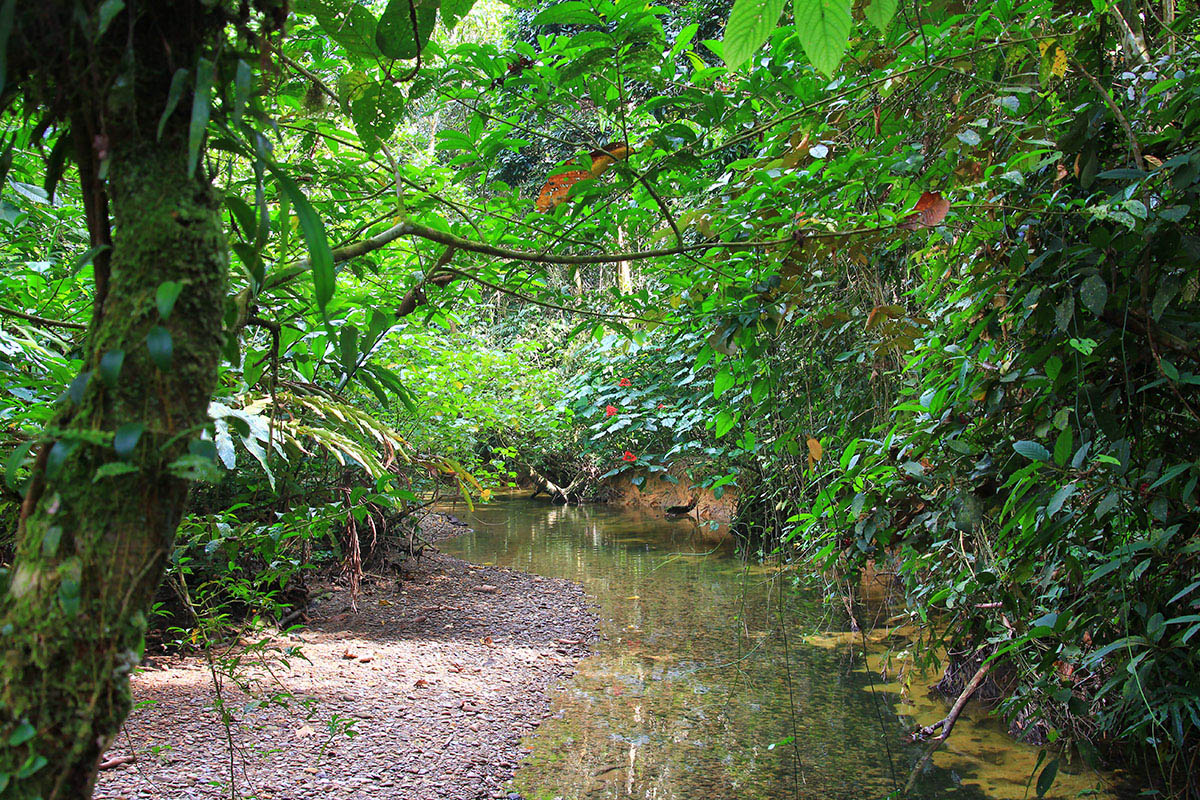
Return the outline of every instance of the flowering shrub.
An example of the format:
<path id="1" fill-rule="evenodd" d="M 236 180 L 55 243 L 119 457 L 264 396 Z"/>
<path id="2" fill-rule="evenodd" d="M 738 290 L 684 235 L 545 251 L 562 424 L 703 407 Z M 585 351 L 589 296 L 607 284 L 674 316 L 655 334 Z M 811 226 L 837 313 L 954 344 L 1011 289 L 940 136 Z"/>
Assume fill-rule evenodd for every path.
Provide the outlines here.
<path id="1" fill-rule="evenodd" d="M 583 353 L 574 383 L 568 387 L 564 400 L 578 421 L 586 426 L 581 447 L 604 462 L 620 454 L 614 466 L 601 478 L 624 474 L 637 486 L 644 485 L 646 473 L 659 473 L 671 483 L 676 479 L 666 473 L 674 464 L 688 467 L 690 480 L 717 488 L 734 481 L 733 459 L 745 453 L 739 439 L 715 437 L 713 428 L 717 413 L 713 389 L 713 354 L 702 332 L 675 332 L 670 339 L 632 342 L 610 335 Z"/>

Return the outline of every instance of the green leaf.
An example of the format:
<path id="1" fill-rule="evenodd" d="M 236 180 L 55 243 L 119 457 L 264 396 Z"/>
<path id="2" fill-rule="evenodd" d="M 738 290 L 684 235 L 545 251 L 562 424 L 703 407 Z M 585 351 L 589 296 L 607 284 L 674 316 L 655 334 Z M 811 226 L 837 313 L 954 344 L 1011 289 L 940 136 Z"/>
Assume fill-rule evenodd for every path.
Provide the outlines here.
<path id="1" fill-rule="evenodd" d="M 30 450 L 35 443 L 32 441 L 22 442 L 17 444 L 6 460 L 5 465 L 5 483 L 11 489 L 16 490 L 17 486 L 16 473 L 27 457 Z"/>
<path id="2" fill-rule="evenodd" d="M 847 47 L 852 26 L 851 11 L 851 0 L 795 0 L 795 14 L 796 32 L 806 53 L 816 68 L 831 78 Z"/>
<path id="3" fill-rule="evenodd" d="M 1042 771 L 1038 779 L 1036 789 L 1038 798 L 1044 797 L 1051 787 L 1057 775 L 1059 764 L 1059 760 L 1056 758 L 1049 763 Z"/>
<path id="4" fill-rule="evenodd" d="M 80 587 L 79 582 L 76 578 L 70 577 L 64 577 L 61 581 L 58 590 L 58 599 L 65 613 L 70 617 L 74 617 L 78 612 L 80 605 Z"/>
<path id="5" fill-rule="evenodd" d="M 214 66 L 212 62 L 204 58 L 200 58 L 197 64 L 193 98 L 192 112 L 189 128 L 187 172 L 189 177 L 194 175 L 199 158 L 201 144 L 209 122 L 211 110 L 211 94 Z"/>
<path id="6" fill-rule="evenodd" d="M 54 479 L 61 470 L 66 460 L 74 451 L 79 444 L 78 440 L 57 440 L 51 448 L 46 460 L 46 475 L 48 479 Z"/>
<path id="7" fill-rule="evenodd" d="M 173 353 L 173 344 L 171 334 L 165 327 L 155 325 L 148 333 L 146 337 L 146 342 L 152 362 L 161 370 L 168 370 L 171 364 Z"/>
<path id="8" fill-rule="evenodd" d="M 1172 480 L 1194 465 L 1190 463 L 1179 464 L 1174 466 L 1169 469 L 1149 487 L 1150 491 L 1156 489 L 1160 486 Z"/>
<path id="9" fill-rule="evenodd" d="M 173 75 L 171 84 L 169 88 L 166 105 L 158 123 L 157 132 L 157 139 L 161 140 L 166 123 L 176 108 L 184 90 L 190 71 L 184 68 L 178 68 Z"/>
<path id="10" fill-rule="evenodd" d="M 121 461 L 107 463 L 101 466 L 96 470 L 93 476 L 93 484 L 107 478 L 132 473 L 138 472 L 139 468 L 131 463 Z"/>
<path id="11" fill-rule="evenodd" d="M 356 373 L 356 379 L 370 390 L 376 397 L 385 410 L 389 407 L 388 395 L 368 370 L 361 370 Z"/>
<path id="12" fill-rule="evenodd" d="M 99 370 L 100 376 L 105 385 L 111 389 L 116 387 L 126 353 L 120 349 L 113 349 L 106 352 L 101 358 L 99 364 Z"/>
<path id="13" fill-rule="evenodd" d="M 358 352 L 357 348 L 358 330 L 355 325 L 346 325 L 339 331 L 339 345 L 343 370 L 348 375 L 353 373 L 356 365 Z"/>
<path id="14" fill-rule="evenodd" d="M 369 152 L 374 153 L 380 150 L 382 145 L 390 138 L 395 129 L 397 122 L 403 117 L 406 101 L 403 93 L 391 82 L 361 81 L 356 84 L 346 94 L 351 116 L 360 139 Z"/>
<path id="15" fill-rule="evenodd" d="M 83 267 L 92 262 L 96 256 L 105 251 L 111 248 L 109 245 L 99 245 L 89 249 L 73 261 L 68 271 L 71 277 L 75 277 L 81 271 Z"/>
<path id="16" fill-rule="evenodd" d="M 384 56 L 395 59 L 412 59 L 417 57 L 429 40 L 437 20 L 437 4 L 412 0 L 389 0 L 388 4 L 380 18 L 376 28 L 375 40 L 376 45 Z M 414 15 L 416 26 L 414 31 Z"/>
<path id="17" fill-rule="evenodd" d="M 453 28 L 457 21 L 464 18 L 474 4 L 474 0 L 442 0 L 440 8 L 443 23 L 448 30 Z"/>
<path id="18" fill-rule="evenodd" d="M 22 720 L 8 737 L 8 745 L 14 747 L 20 746 L 33 738 L 36 734 L 36 730 L 31 724 L 24 720 Z"/>
<path id="19" fill-rule="evenodd" d="M 966 128 L 956 134 L 956 137 L 963 143 L 969 146 L 978 146 L 981 142 L 981 138 L 979 134 L 976 130 L 970 128 Z"/>
<path id="20" fill-rule="evenodd" d="M 156 294 L 156 306 L 160 316 L 164 320 L 169 318 L 178 297 L 182 289 L 182 284 L 176 281 L 166 281 L 159 285 Z"/>
<path id="21" fill-rule="evenodd" d="M 99 9 L 98 16 L 98 20 L 97 39 L 105 33 L 112 21 L 125 7 L 124 0 L 104 0 Z"/>
<path id="22" fill-rule="evenodd" d="M 144 424 L 140 422 L 131 422 L 121 426 L 114 434 L 114 449 L 118 456 L 123 459 L 129 457 L 133 452 L 145 428 Z"/>
<path id="23" fill-rule="evenodd" d="M 1080 287 L 1080 299 L 1083 305 L 1098 317 L 1102 315 L 1108 296 L 1108 289 L 1103 279 L 1098 275 L 1091 275 L 1083 281 Z"/>
<path id="24" fill-rule="evenodd" d="M 395 373 L 378 364 L 372 364 L 369 369 L 375 376 L 394 393 L 408 411 L 414 415 L 419 412 L 411 394 Z"/>
<path id="25" fill-rule="evenodd" d="M 1048 503 L 1046 510 L 1047 517 L 1051 517 L 1058 513 L 1067 499 L 1075 493 L 1076 489 L 1076 485 L 1072 483 L 1059 489 L 1051 498 Z"/>
<path id="26" fill-rule="evenodd" d="M 898 0 L 872 0 L 865 10 L 865 15 L 868 21 L 880 31 L 885 32 L 896 12 L 898 5 Z"/>
<path id="27" fill-rule="evenodd" d="M 1066 428 L 1060 432 L 1055 442 L 1054 457 L 1055 463 L 1061 466 L 1065 466 L 1073 451 L 1073 435 L 1070 428 Z"/>
<path id="28" fill-rule="evenodd" d="M 586 3 L 570 0 L 571 1 L 557 3 L 538 14 L 529 24 L 533 27 L 556 24 L 591 25 L 602 24 L 602 20 L 596 14 L 591 11 Z"/>
<path id="29" fill-rule="evenodd" d="M 723 366 L 714 378 L 714 398 L 719 399 L 735 382 L 735 378 L 728 366 Z"/>
<path id="30" fill-rule="evenodd" d="M 238 59 L 235 80 L 235 100 L 233 114 L 233 118 L 235 122 L 241 119 L 250 96 L 252 73 L 251 69 L 246 61 Z"/>
<path id="31" fill-rule="evenodd" d="M 92 371 L 88 370 L 82 372 L 73 379 L 69 385 L 67 391 L 68 396 L 74 404 L 78 405 L 82 403 L 88 385 L 92 375 Z"/>
<path id="32" fill-rule="evenodd" d="M 1034 441 L 1022 440 L 1014 443 L 1013 448 L 1018 454 L 1035 461 L 1048 462 L 1050 459 L 1050 452 L 1042 445 Z"/>
<path id="33" fill-rule="evenodd" d="M 776 28 L 785 4 L 785 0 L 735 0 L 725 31 L 721 49 L 723 58 L 730 69 L 736 69 L 746 61 L 765 43 Z"/>
<path id="34" fill-rule="evenodd" d="M 224 201 L 232 216 L 236 221 L 243 238 L 247 241 L 252 241 L 256 231 L 256 216 L 254 211 L 245 201 L 233 194 L 226 194 Z"/>
<path id="35" fill-rule="evenodd" d="M 289 197 L 296 210 L 302 232 L 309 252 L 317 303 L 322 312 L 334 295 L 335 287 L 335 277 L 333 255 L 328 241 L 323 223 L 303 193 L 293 180 L 274 164 L 268 165 L 281 188 Z"/>
<path id="36" fill-rule="evenodd" d="M 727 410 L 723 410 L 719 412 L 714 421 L 714 433 L 716 438 L 720 438 L 727 434 L 733 427 L 736 421 L 733 415 Z"/>

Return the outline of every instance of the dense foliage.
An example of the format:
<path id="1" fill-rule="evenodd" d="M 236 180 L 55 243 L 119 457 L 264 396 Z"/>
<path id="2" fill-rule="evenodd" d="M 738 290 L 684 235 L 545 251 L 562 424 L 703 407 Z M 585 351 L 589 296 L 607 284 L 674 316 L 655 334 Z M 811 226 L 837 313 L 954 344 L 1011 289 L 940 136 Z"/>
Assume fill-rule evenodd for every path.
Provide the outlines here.
<path id="1" fill-rule="evenodd" d="M 81 499 L 85 489 L 145 499 L 171 486 L 154 542 L 127 595 L 152 608 L 142 583 L 169 561 L 165 604 L 182 642 L 191 613 L 233 622 L 252 609 L 287 619 L 291 591 L 318 562 L 361 575 L 363 562 L 412 537 L 412 513 L 439 490 L 480 498 L 499 486 L 541 479 L 575 487 L 660 474 L 740 498 L 739 529 L 845 592 L 864 567 L 894 570 L 924 658 L 992 659 L 1015 731 L 1098 758 L 1140 758 L 1160 791 L 1195 798 L 1200 737 L 1200 558 L 1197 439 L 1200 428 L 1200 25 L 1191 3 L 928 3 L 748 0 L 654 6 L 639 0 L 572 0 L 523 9 L 465 2 L 189 3 L 199 25 L 185 30 L 138 2 L 59 2 L 35 13 L 0 2 L 0 237 L 0 357 L 4 484 L 5 636 L 13 665 L 38 662 L 23 597 L 32 584 L 55 613 L 37 624 L 78 631 L 112 599 L 89 595 L 105 541 L 142 541 L 117 512 Z M 1 796 L 56 796 L 49 761 L 88 760 L 95 746 L 65 748 L 67 722 L 42 720 L 15 680 L 0 696 Z M 203 277 L 174 254 L 137 273 L 130 242 L 159 241 L 130 208 L 152 208 L 191 232 L 209 226 Z M 124 601 L 120 636 L 95 648 L 107 665 L 67 677 L 115 686 L 113 712 L 94 727 L 101 739 L 116 731 L 129 656 L 140 652 L 145 619 Z M 135 205 L 136 152 L 165 152 L 164 170 L 201 209 Z M 61 503 L 82 518 L 79 537 L 53 520 Z M 191 398 L 191 420 L 163 392 L 168 383 Z M 149 29 L 189 45 L 159 54 Z M 70 82 L 84 72 L 100 76 L 95 96 Z"/>

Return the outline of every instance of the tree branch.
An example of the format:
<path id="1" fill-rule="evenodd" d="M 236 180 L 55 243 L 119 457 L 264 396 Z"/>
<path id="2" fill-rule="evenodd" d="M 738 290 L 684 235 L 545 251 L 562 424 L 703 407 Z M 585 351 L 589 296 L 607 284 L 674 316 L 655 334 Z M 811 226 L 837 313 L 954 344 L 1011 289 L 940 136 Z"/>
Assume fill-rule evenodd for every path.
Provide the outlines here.
<path id="1" fill-rule="evenodd" d="M 86 324 L 56 320 L 25 313 L 5 306 L 0 306 L 0 315 L 9 316 L 25 320 L 33 323 L 41 327 L 56 327 L 82 331 L 87 329 Z"/>

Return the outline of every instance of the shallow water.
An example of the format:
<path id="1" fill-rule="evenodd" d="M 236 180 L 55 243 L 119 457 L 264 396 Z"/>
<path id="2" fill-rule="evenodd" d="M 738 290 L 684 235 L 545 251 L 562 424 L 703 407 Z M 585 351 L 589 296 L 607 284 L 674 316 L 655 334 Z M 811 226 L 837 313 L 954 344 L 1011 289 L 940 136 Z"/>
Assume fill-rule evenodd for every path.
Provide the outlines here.
<path id="1" fill-rule="evenodd" d="M 579 581 L 598 605 L 602 637 L 573 680 L 552 695 L 553 715 L 526 741 L 531 753 L 514 779 L 514 790 L 529 799 L 758 800 L 762 799 L 865 800 L 884 797 L 906 781 L 923 748 L 902 742 L 904 733 L 945 716 L 947 704 L 924 695 L 928 676 L 918 676 L 908 692 L 880 676 L 884 646 L 873 646 L 867 671 L 860 637 L 835 633 L 845 625 L 839 614 L 768 567 L 748 563 L 689 521 L 668 521 L 658 515 L 600 506 L 568 507 L 510 497 L 468 512 L 461 506 L 449 510 L 476 529 L 439 547 L 466 559 Z M 969 709 L 917 784 L 917 797 L 971 800 L 1035 797 L 1030 780 L 1040 751 L 1014 742 L 980 709 Z M 1047 798 L 1114 797 L 1104 777 L 1085 770 L 1080 774 L 1060 773 Z"/>

